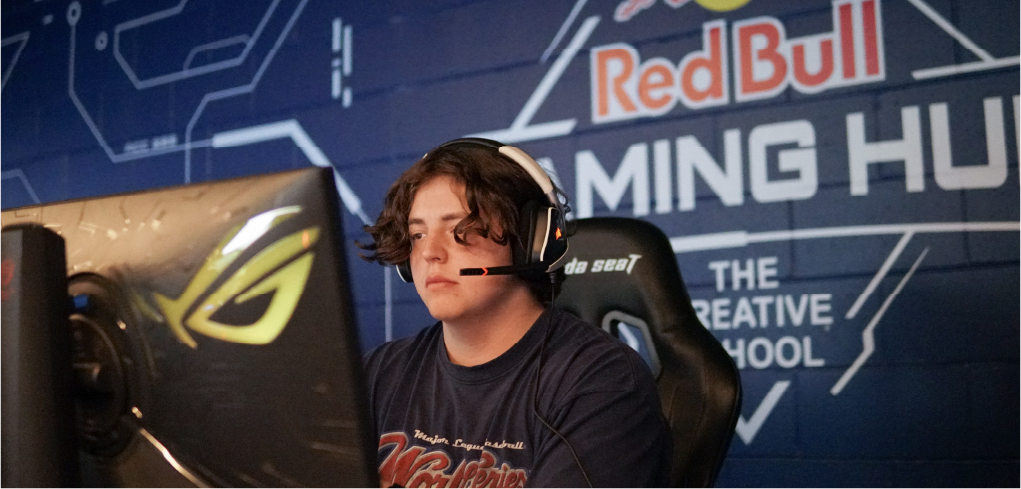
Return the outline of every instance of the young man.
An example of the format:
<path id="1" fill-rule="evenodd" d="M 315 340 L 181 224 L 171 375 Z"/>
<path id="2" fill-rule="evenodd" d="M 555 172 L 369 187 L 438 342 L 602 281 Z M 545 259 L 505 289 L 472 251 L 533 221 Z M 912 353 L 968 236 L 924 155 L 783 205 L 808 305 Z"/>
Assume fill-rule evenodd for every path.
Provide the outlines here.
<path id="1" fill-rule="evenodd" d="M 660 486 L 667 483 L 671 443 L 652 376 L 637 353 L 600 330 L 549 306 L 557 289 L 546 270 L 524 270 L 515 275 L 463 276 L 460 269 L 520 265 L 531 243 L 525 243 L 530 211 L 537 206 L 554 207 L 524 163 L 493 141 L 457 140 L 437 147 L 407 170 L 389 190 L 378 223 L 366 229 L 374 239 L 368 259 L 397 266 L 413 277 L 414 286 L 437 323 L 415 336 L 386 344 L 373 351 L 366 360 L 368 385 L 379 444 L 379 472 L 382 485 L 449 487 L 598 486 Z M 553 276 L 563 279 L 562 269 Z"/>

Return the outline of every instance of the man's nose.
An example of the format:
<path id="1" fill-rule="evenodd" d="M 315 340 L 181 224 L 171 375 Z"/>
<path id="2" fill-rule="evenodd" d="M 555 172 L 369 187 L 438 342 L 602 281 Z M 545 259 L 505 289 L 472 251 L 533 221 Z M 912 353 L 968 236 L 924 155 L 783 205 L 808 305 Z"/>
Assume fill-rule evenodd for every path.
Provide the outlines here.
<path id="1" fill-rule="evenodd" d="M 425 238 L 421 239 L 419 243 L 423 258 L 427 261 L 444 261 L 447 255 L 446 246 L 442 236 L 426 236 Z"/>

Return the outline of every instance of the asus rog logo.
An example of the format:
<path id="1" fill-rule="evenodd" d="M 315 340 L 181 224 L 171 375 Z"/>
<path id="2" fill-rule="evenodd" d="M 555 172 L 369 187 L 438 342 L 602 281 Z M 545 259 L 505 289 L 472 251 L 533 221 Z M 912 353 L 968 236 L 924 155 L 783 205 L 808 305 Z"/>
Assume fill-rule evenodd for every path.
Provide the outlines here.
<path id="1" fill-rule="evenodd" d="M 300 212 L 300 206 L 290 206 L 264 212 L 233 228 L 212 252 L 192 278 L 180 296 L 175 299 L 156 293 L 155 298 L 171 329 L 178 339 L 194 349 L 198 345 L 188 330 L 227 342 L 250 344 L 266 344 L 274 341 L 287 324 L 305 287 L 311 269 L 314 253 L 306 252 L 319 238 L 319 228 L 312 227 L 290 234 L 268 245 L 222 281 L 225 272 L 245 250 L 271 229 Z M 255 297 L 269 293 L 273 296 L 261 317 L 250 324 L 240 325 L 219 323 L 211 317 L 227 303 L 242 304 Z M 210 288 L 216 282 L 221 282 L 214 290 Z"/>

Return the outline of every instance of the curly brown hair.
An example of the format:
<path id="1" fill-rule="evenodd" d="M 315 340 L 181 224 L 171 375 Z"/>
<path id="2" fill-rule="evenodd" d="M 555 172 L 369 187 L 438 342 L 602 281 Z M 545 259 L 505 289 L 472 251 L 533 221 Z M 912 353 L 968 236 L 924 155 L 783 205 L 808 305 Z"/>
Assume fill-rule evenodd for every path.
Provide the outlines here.
<path id="1" fill-rule="evenodd" d="M 515 263 L 521 263 L 525 253 L 521 229 L 522 211 L 536 201 L 548 204 L 548 199 L 533 178 L 517 163 L 492 148 L 470 143 L 436 147 L 405 171 L 389 189 L 384 199 L 383 209 L 375 224 L 363 228 L 372 236 L 373 242 L 368 244 L 356 243 L 359 247 L 372 253 L 360 256 L 368 261 L 394 266 L 410 258 L 412 244 L 407 220 L 418 188 L 436 177 L 447 176 L 464 186 L 469 214 L 454 227 L 455 240 L 462 245 L 467 245 L 467 234 L 473 233 L 502 245 L 511 245 Z M 561 268 L 557 273 L 555 290 L 551 290 L 549 275 L 542 273 L 521 276 L 541 304 L 549 304 L 552 294 L 558 293 L 564 274 Z"/>

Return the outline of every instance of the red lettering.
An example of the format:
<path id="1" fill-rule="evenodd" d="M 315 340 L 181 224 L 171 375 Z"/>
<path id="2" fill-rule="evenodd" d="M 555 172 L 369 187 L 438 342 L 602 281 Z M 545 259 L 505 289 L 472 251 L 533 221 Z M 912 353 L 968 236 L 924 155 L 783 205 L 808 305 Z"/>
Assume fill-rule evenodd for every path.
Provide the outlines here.
<path id="1" fill-rule="evenodd" d="M 765 16 L 737 21 L 728 32 L 726 21 L 721 19 L 703 23 L 701 49 L 686 53 L 675 66 L 670 59 L 656 57 L 642 62 L 639 52 L 629 44 L 618 42 L 590 50 L 591 101 L 592 119 L 595 124 L 635 118 L 661 115 L 671 111 L 678 100 L 691 110 L 730 103 L 732 75 L 736 88 L 733 95 L 738 102 L 774 97 L 791 84 L 800 93 L 818 93 L 829 88 L 863 84 L 885 79 L 883 32 L 881 0 L 832 0 L 832 31 L 787 39 L 784 24 L 776 18 Z M 617 15 L 630 17 L 655 3 L 648 0 L 619 0 Z M 691 0 L 664 0 L 674 7 Z"/>
<path id="2" fill-rule="evenodd" d="M 614 101 L 622 108 L 625 113 L 636 112 L 637 108 L 625 90 L 624 84 L 631 78 L 636 62 L 633 49 L 626 45 L 622 48 L 619 44 L 614 47 L 593 50 L 593 54 L 596 73 L 596 85 L 597 115 L 600 118 L 610 117 L 610 101 L 609 85 L 612 84 Z M 610 83 L 609 67 L 610 63 L 615 61 L 619 64 L 620 68 Z"/>
<path id="3" fill-rule="evenodd" d="M 427 451 L 424 447 L 410 445 L 407 434 L 400 432 L 385 433 L 380 438 L 380 452 L 390 449 L 379 470 L 380 482 L 395 484 L 406 487 L 523 487 L 527 480 L 527 473 L 522 469 L 515 469 L 507 463 L 502 463 L 498 469 L 496 466 L 499 460 L 495 454 L 487 450 L 482 450 L 477 461 L 462 460 L 452 474 L 447 473 L 452 466 L 450 456 L 442 450 Z"/>
<path id="4" fill-rule="evenodd" d="M 394 470 L 394 476 L 391 480 L 398 485 L 408 487 L 408 482 L 413 473 L 412 466 L 419 456 L 426 451 L 424 447 L 413 446 L 399 455 Z"/>
<path id="5" fill-rule="evenodd" d="M 471 484 L 475 487 L 484 487 L 492 468 L 495 464 L 495 459 L 493 455 L 487 451 L 483 450 L 478 463 L 478 469 L 475 474 L 475 477 Z"/>
<path id="6" fill-rule="evenodd" d="M 785 59 L 778 51 L 782 40 L 782 25 L 771 19 L 762 22 L 743 25 L 736 27 L 737 31 L 739 55 L 740 59 L 740 78 L 739 97 L 758 94 L 764 94 L 781 89 L 787 75 L 787 63 Z M 755 66 L 768 66 L 771 72 L 768 77 L 761 79 L 756 79 Z M 760 49 L 755 49 L 752 40 L 757 37 L 766 40 L 766 45 Z"/>
<path id="7" fill-rule="evenodd" d="M 723 32 L 725 25 L 723 21 L 714 21 L 703 24 L 703 51 L 690 53 L 683 58 L 679 66 L 682 101 L 689 107 L 696 107 L 719 104 L 727 102 L 726 79 L 723 72 L 725 50 Z M 696 73 L 701 73 L 701 81 L 708 81 L 708 86 L 698 87 L 695 82 Z"/>
<path id="8" fill-rule="evenodd" d="M 479 468 L 479 461 L 473 461 L 469 462 L 464 473 L 464 480 L 466 481 L 470 481 L 477 475 Z M 467 482 L 465 482 L 466 486 Z"/>
<path id="9" fill-rule="evenodd" d="M 479 462 L 481 468 L 489 468 L 495 466 L 496 462 L 496 459 L 493 453 L 492 453 L 487 450 L 483 450 L 481 454 Z"/>
<path id="10" fill-rule="evenodd" d="M 876 7 L 874 1 L 867 1 L 862 4 L 862 12 L 865 49 L 865 55 L 866 73 L 869 75 L 875 75 L 879 74 L 880 70 L 876 16 Z"/>
<path id="11" fill-rule="evenodd" d="M 392 445 L 393 449 L 380 466 L 379 473 L 382 481 L 396 482 L 397 472 L 397 461 L 403 452 L 408 440 L 406 435 L 401 432 L 394 432 L 381 435 L 380 439 L 379 448 L 381 451 L 387 447 Z"/>
<path id="12" fill-rule="evenodd" d="M 674 99 L 673 93 L 662 93 L 664 89 L 673 87 L 675 83 L 673 69 L 665 60 L 650 60 L 642 71 L 639 78 L 638 89 L 639 100 L 646 108 L 654 111 L 668 107 Z"/>
<path id="13" fill-rule="evenodd" d="M 443 476 L 443 474 L 434 472 L 428 469 L 422 469 L 424 470 L 417 471 L 406 487 L 446 487 L 446 484 L 449 478 Z"/>
<path id="14" fill-rule="evenodd" d="M 820 69 L 815 73 L 809 73 L 807 67 L 805 43 L 800 43 L 792 44 L 792 70 L 795 81 L 806 87 L 817 87 L 825 83 L 833 73 L 834 67 L 833 40 L 828 39 L 821 39 L 818 46 Z"/>
<path id="15" fill-rule="evenodd" d="M 483 484 L 486 487 L 500 487 L 500 479 L 502 474 L 499 470 L 495 469 L 489 469 L 486 479 Z"/>
<path id="16" fill-rule="evenodd" d="M 853 79 L 856 73 L 855 60 L 854 35 L 852 8 L 850 4 L 839 5 L 840 33 L 841 42 L 842 72 L 844 79 Z"/>
<path id="17" fill-rule="evenodd" d="M 465 478 L 466 461 L 462 460 L 456 469 L 450 481 L 449 487 L 461 487 L 462 482 Z"/>
<path id="18" fill-rule="evenodd" d="M 434 451 L 417 457 L 410 469 L 410 473 L 415 475 L 405 487 L 420 487 L 424 482 L 426 486 L 432 486 L 434 482 L 438 482 L 443 471 L 451 464 L 448 455 L 440 451 Z"/>

